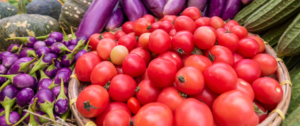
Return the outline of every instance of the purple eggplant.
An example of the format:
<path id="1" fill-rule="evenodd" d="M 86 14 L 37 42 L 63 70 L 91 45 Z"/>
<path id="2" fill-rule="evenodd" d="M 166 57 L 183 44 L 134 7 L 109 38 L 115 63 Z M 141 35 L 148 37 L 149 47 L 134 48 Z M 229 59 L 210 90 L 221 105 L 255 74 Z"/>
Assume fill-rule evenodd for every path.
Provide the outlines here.
<path id="1" fill-rule="evenodd" d="M 4 57 L 2 63 L 6 68 L 10 68 L 19 58 L 19 55 L 15 54 L 11 54 L 13 55 L 10 55 L 6 57 Z"/>
<path id="2" fill-rule="evenodd" d="M 0 60 L 2 61 L 4 57 L 6 57 L 12 54 L 11 52 L 5 51 L 3 52 L 1 52 L 0 55 Z"/>
<path id="3" fill-rule="evenodd" d="M 45 40 L 45 44 L 48 46 L 50 46 L 55 43 L 57 42 L 55 38 L 50 37 Z"/>
<path id="4" fill-rule="evenodd" d="M 10 111 L 12 107 L 15 103 L 17 94 L 18 93 L 18 89 L 12 85 L 7 85 L 0 93 L 0 102 L 4 108 L 5 110 L 5 115 L 4 119 L 7 125 L 12 125 L 13 121 L 12 120 L 12 124 L 9 119 L 10 115 Z M 0 121 L 1 123 L 2 123 L 4 122 Z M 19 119 L 16 121 L 17 122 Z M 1 120 L 3 119 L 0 119 Z"/>
<path id="5" fill-rule="evenodd" d="M 57 57 L 57 55 L 53 53 L 47 53 L 49 54 L 42 55 L 40 58 L 37 62 L 38 63 L 35 63 L 33 67 L 30 71 L 29 74 L 33 74 L 34 73 L 40 69 L 44 69 L 50 65 L 53 61 L 56 61 Z"/>
<path id="6" fill-rule="evenodd" d="M 8 68 L 6 68 L 2 63 L 0 66 L 0 74 L 6 74 L 8 70 Z"/>
<path id="7" fill-rule="evenodd" d="M 71 54 L 64 55 L 61 60 L 62 65 L 66 67 L 70 67 L 75 61 L 75 56 L 72 52 Z"/>
<path id="8" fill-rule="evenodd" d="M 166 0 L 143 0 L 144 3 L 150 12 L 151 12 L 156 16 L 160 18 L 162 18 L 164 16 L 163 13 L 164 7 L 166 3 Z"/>
<path id="9" fill-rule="evenodd" d="M 2 84 L 6 82 L 7 80 L 7 78 L 1 77 L 0 78 L 0 84 Z M 1 74 L 0 73 L 0 75 L 1 75 Z"/>
<path id="10" fill-rule="evenodd" d="M 32 67 L 31 66 L 36 60 L 36 58 L 26 57 L 22 57 L 24 58 L 21 58 L 14 63 L 10 68 L 8 72 L 11 74 L 27 73 Z"/>
<path id="11" fill-rule="evenodd" d="M 185 4 L 186 0 L 167 0 L 167 1 L 164 7 L 163 14 L 166 15 L 176 15 L 180 13 L 182 11 Z"/>
<path id="12" fill-rule="evenodd" d="M 46 54 L 51 53 L 50 47 L 49 49 L 46 45 L 45 47 L 41 47 L 36 50 L 36 53 L 38 57 L 42 57 L 41 56 Z"/>
<path id="13" fill-rule="evenodd" d="M 17 95 L 16 98 L 16 102 L 19 106 L 24 107 L 29 104 L 29 103 L 34 96 L 34 91 L 30 88 L 25 88 L 21 90 L 20 90 Z"/>
<path id="14" fill-rule="evenodd" d="M 38 108 L 43 112 L 47 113 L 50 118 L 54 120 L 55 120 L 55 118 L 53 112 L 54 105 L 55 101 L 55 95 L 52 90 L 48 89 L 41 89 L 43 90 L 39 90 L 36 94 L 35 97 L 38 98 L 37 103 Z"/>
<path id="15" fill-rule="evenodd" d="M 62 26 L 61 29 L 63 33 L 63 41 L 62 42 L 65 46 L 69 46 L 70 44 L 70 40 L 71 40 L 67 34 L 65 32 Z"/>
<path id="16" fill-rule="evenodd" d="M 48 38 L 54 38 L 57 42 L 61 42 L 63 39 L 63 34 L 62 34 L 59 32 L 53 32 L 49 34 Z"/>
<path id="17" fill-rule="evenodd" d="M 30 120 L 30 117 L 28 115 L 24 120 L 25 123 L 28 124 Z M 24 112 L 22 115 L 23 118 L 27 113 L 28 112 Z"/>
<path id="18" fill-rule="evenodd" d="M 60 85 L 61 79 L 62 78 L 63 78 L 63 82 L 66 83 L 68 82 L 72 73 L 72 70 L 70 68 L 66 67 L 65 68 L 61 68 L 57 73 L 53 79 L 53 81 L 49 87 L 47 88 L 52 89 L 55 87 Z"/>
<path id="19" fill-rule="evenodd" d="M 8 47 L 7 51 L 14 53 L 18 51 L 20 47 L 20 45 L 18 44 L 12 44 Z"/>
<path id="20" fill-rule="evenodd" d="M 238 13 L 242 6 L 242 4 L 240 0 L 227 0 L 223 10 L 222 16 L 221 17 L 224 21 L 229 20 L 234 18 L 237 13 Z"/>
<path id="21" fill-rule="evenodd" d="M 17 88 L 21 89 L 26 88 L 35 88 L 36 82 L 34 78 L 35 77 L 30 76 L 32 75 L 26 74 L 14 74 L 10 75 L 0 75 L 0 77 L 3 77 L 8 78 L 8 79 L 12 84 L 13 85 Z"/>
<path id="22" fill-rule="evenodd" d="M 52 79 L 51 79 L 45 74 L 43 70 L 39 70 L 40 76 L 41 76 L 38 84 L 38 90 L 45 89 L 46 89 L 51 85 L 52 81 Z"/>
<path id="23" fill-rule="evenodd" d="M 80 41 L 81 40 L 85 40 L 85 43 L 86 45 L 88 41 L 87 37 L 83 36 L 81 38 L 80 36 L 78 40 Z"/>
<path id="24" fill-rule="evenodd" d="M 67 48 L 72 51 L 73 51 L 76 46 L 77 45 L 69 45 Z M 67 54 L 71 53 L 72 52 L 67 52 Z"/>
<path id="25" fill-rule="evenodd" d="M 253 2 L 253 0 L 241 0 L 241 2 L 245 5 L 249 4 Z"/>
<path id="26" fill-rule="evenodd" d="M 113 10 L 113 9 L 118 1 L 119 0 L 96 0 L 95 2 L 94 0 L 86 12 L 76 32 L 76 36 L 80 37 L 84 36 L 88 38 L 93 34 L 96 33 L 101 32 L 105 26 L 106 23 Z M 132 4 L 134 4 L 133 2 Z"/>
<path id="27" fill-rule="evenodd" d="M 57 60 L 56 62 L 55 60 L 55 67 L 57 67 L 57 69 L 61 69 L 62 67 L 62 66 L 61 62 Z"/>
<path id="28" fill-rule="evenodd" d="M 74 33 L 73 30 L 73 28 L 71 28 L 71 36 L 70 45 L 77 45 L 78 41 L 78 39 Z"/>
<path id="29" fill-rule="evenodd" d="M 58 70 L 58 69 L 55 64 L 57 63 L 53 62 L 51 65 L 44 70 L 45 75 L 46 75 L 51 78 L 54 77 Z"/>
<path id="30" fill-rule="evenodd" d="M 121 7 L 119 5 L 118 8 L 112 12 L 112 13 L 109 18 L 105 27 L 106 30 L 111 31 L 116 28 L 120 27 L 124 21 L 124 15 Z"/>
<path id="31" fill-rule="evenodd" d="M 37 57 L 35 50 L 32 48 L 26 48 L 22 50 L 21 50 L 20 55 L 21 59 L 23 57 Z"/>
<path id="32" fill-rule="evenodd" d="M 61 78 L 60 92 L 57 98 L 54 107 L 55 105 L 54 109 L 56 113 L 61 115 L 62 114 L 66 113 L 68 111 L 69 107 L 69 101 L 65 94 L 64 89 L 65 91 L 64 86 L 63 78 Z"/>
<path id="33" fill-rule="evenodd" d="M 25 47 L 31 47 L 29 48 L 33 47 L 34 43 L 37 41 L 36 37 L 32 37 L 31 36 L 27 37 L 19 37 L 7 38 L 7 40 L 19 40 L 24 46 Z"/>
<path id="34" fill-rule="evenodd" d="M 7 117 L 10 123 L 8 124 L 6 121 L 6 117 L 3 115 L 4 116 L 0 116 L 0 126 L 10 126 L 17 123 L 20 119 L 20 117 L 19 113 L 18 113 L 14 111 L 12 111 L 11 113 L 10 111 L 9 117 Z"/>
<path id="35" fill-rule="evenodd" d="M 122 5 L 124 12 L 130 21 L 135 21 L 140 18 L 144 16 L 144 6 L 141 0 L 122 0 Z"/>
<path id="36" fill-rule="evenodd" d="M 36 50 L 42 47 L 46 47 L 46 43 L 42 41 L 36 41 L 38 42 L 34 43 L 33 48 Z"/>
<path id="37" fill-rule="evenodd" d="M 204 10 L 205 7 L 208 0 L 187 0 L 187 7 L 197 7 L 200 11 Z"/>
<path id="38" fill-rule="evenodd" d="M 208 13 L 209 9 L 208 8 L 209 4 L 206 4 L 206 5 L 203 10 L 202 13 L 202 17 L 208 17 L 209 15 L 209 11 Z"/>
<path id="39" fill-rule="evenodd" d="M 52 89 L 52 90 L 54 93 L 57 98 L 59 94 L 60 94 L 61 88 L 60 86 L 59 86 L 57 86 Z M 67 87 L 64 87 L 64 92 L 66 96 L 68 92 L 68 91 Z"/>
<path id="40" fill-rule="evenodd" d="M 209 7 L 209 17 L 218 16 L 220 17 L 224 9 L 224 8 L 226 1 L 227 0 L 210 0 Z"/>
<path id="41" fill-rule="evenodd" d="M 51 50 L 53 53 L 60 54 L 67 51 L 70 52 L 71 52 L 63 43 L 57 42 L 58 43 L 54 43 L 51 47 Z"/>
<path id="42" fill-rule="evenodd" d="M 84 48 L 76 53 L 75 57 L 75 61 L 76 61 L 80 58 L 79 57 L 88 52 L 88 50 L 89 44 L 88 46 L 89 42 L 90 41 L 88 41 Z"/>
<path id="43" fill-rule="evenodd" d="M 15 125 L 19 125 L 21 122 L 26 121 L 24 122 L 30 126 L 39 126 L 40 123 L 38 121 L 35 117 L 35 116 L 26 112 L 24 112 L 21 119 L 18 119 L 20 120 L 16 123 L 15 124 Z M 33 112 L 34 108 L 35 109 L 38 98 L 34 98 L 36 97 L 32 98 L 32 99 L 28 107 L 28 111 Z"/>

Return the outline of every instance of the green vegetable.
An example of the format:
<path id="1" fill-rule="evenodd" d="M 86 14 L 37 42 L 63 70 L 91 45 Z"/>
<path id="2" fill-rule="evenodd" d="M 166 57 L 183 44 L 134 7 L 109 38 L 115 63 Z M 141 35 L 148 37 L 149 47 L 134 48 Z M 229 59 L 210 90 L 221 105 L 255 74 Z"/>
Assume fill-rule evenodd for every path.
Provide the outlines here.
<path id="1" fill-rule="evenodd" d="M 54 18 L 54 19 L 58 20 L 59 16 L 61 12 L 61 9 L 62 5 L 59 1 L 55 0 L 34 0 L 34 1 L 29 3 L 26 7 L 26 12 L 29 14 L 34 14 L 47 15 Z M 49 6 L 50 5 L 52 6 Z"/>
<path id="2" fill-rule="evenodd" d="M 14 6 L 10 4 L 3 2 L 0 1 L 0 19 L 14 15 L 18 14 L 17 13 L 17 8 Z"/>
<path id="3" fill-rule="evenodd" d="M 300 124 L 300 106 L 298 107 L 288 116 L 287 117 L 282 123 L 281 126 L 299 126 Z"/>
<path id="4" fill-rule="evenodd" d="M 287 115 L 291 114 L 300 104 L 300 92 L 299 94 L 300 90 L 300 64 L 296 65 L 289 73 L 290 74 L 291 82 L 293 85 L 290 103 L 289 108 L 287 112 Z"/>
<path id="5" fill-rule="evenodd" d="M 296 55 L 298 56 L 288 57 L 284 57 L 283 60 L 288 70 L 291 70 L 294 66 L 298 64 L 300 60 L 300 55 Z"/>

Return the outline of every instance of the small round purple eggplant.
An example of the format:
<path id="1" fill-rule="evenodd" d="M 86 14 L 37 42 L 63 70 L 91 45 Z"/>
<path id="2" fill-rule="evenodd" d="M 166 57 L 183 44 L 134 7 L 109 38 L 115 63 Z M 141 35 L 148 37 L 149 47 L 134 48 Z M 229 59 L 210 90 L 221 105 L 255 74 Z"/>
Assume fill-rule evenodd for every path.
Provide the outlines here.
<path id="1" fill-rule="evenodd" d="M 11 81 L 12 85 L 13 85 L 17 88 L 21 89 L 26 88 L 33 88 L 36 83 L 35 78 L 28 74 L 14 74 L 12 75 L 0 75 L 1 77 L 5 77 L 9 79 Z"/>
<path id="2" fill-rule="evenodd" d="M 59 42 L 56 42 L 58 43 L 54 43 L 51 47 L 51 50 L 53 53 L 60 54 L 67 51 L 70 52 L 71 52 L 65 45 Z"/>
<path id="3" fill-rule="evenodd" d="M 60 93 L 61 87 L 59 86 L 57 86 L 52 89 L 52 90 L 54 93 L 57 98 Z M 67 87 L 64 87 L 65 96 L 66 95 L 68 95 L 68 91 Z"/>
<path id="4" fill-rule="evenodd" d="M 62 26 L 61 29 L 63 32 L 63 38 L 62 42 L 65 46 L 69 46 L 70 44 L 71 39 L 69 37 L 65 32 Z"/>
<path id="5" fill-rule="evenodd" d="M 8 70 L 8 68 L 6 68 L 2 63 L 0 66 L 0 74 L 6 74 Z"/>
<path id="6" fill-rule="evenodd" d="M 34 49 L 36 50 L 42 47 L 46 47 L 46 43 L 42 41 L 37 41 L 33 46 Z"/>
<path id="7" fill-rule="evenodd" d="M 84 54 L 88 52 L 84 49 L 80 50 L 75 56 L 75 60 L 76 62 L 79 58 L 80 57 Z"/>
<path id="8" fill-rule="evenodd" d="M 47 113 L 50 118 L 55 120 L 55 118 L 53 112 L 54 105 L 55 101 L 55 95 L 52 90 L 48 89 L 41 89 L 43 90 L 39 90 L 36 94 L 35 97 L 38 98 L 37 103 L 38 109 L 39 107 L 41 111 Z"/>
<path id="9" fill-rule="evenodd" d="M 16 101 L 19 106 L 24 107 L 29 104 L 30 100 L 32 99 L 34 95 L 34 91 L 30 88 L 25 88 L 21 90 L 20 90 L 17 95 L 16 97 Z"/>
<path id="10" fill-rule="evenodd" d="M 122 8 L 119 5 L 116 9 L 116 10 L 113 11 L 108 19 L 107 23 L 105 27 L 106 30 L 108 31 L 112 31 L 112 30 L 121 26 L 124 20 L 124 16 Z M 141 8 L 147 9 L 144 6 Z"/>
<path id="11" fill-rule="evenodd" d="M 3 77 L 0 77 L 0 85 L 7 81 L 7 78 Z"/>
<path id="12" fill-rule="evenodd" d="M 56 113 L 61 115 L 62 114 L 63 114 L 68 111 L 69 107 L 69 101 L 65 94 L 65 93 L 63 78 L 61 78 L 60 92 L 59 95 L 58 95 L 56 100 L 54 109 Z"/>
<path id="13" fill-rule="evenodd" d="M 4 57 L 6 57 L 12 54 L 11 52 L 5 51 L 3 52 L 1 52 L 0 55 L 0 60 L 2 61 Z"/>
<path id="14" fill-rule="evenodd" d="M 12 44 L 8 47 L 7 51 L 14 53 L 18 51 L 20 47 L 20 45 L 18 44 Z"/>
<path id="15" fill-rule="evenodd" d="M 39 72 L 41 75 L 38 86 L 38 90 L 45 89 L 47 89 L 50 85 L 52 82 L 52 80 L 45 74 L 43 70 L 39 70 Z"/>
<path id="16" fill-rule="evenodd" d="M 70 67 L 75 61 L 75 55 L 73 53 L 69 53 L 71 54 L 64 55 L 61 60 L 62 65 L 66 67 Z"/>
<path id="17" fill-rule="evenodd" d="M 28 48 L 21 50 L 20 55 L 21 59 L 23 57 L 37 57 L 35 50 L 32 48 Z"/>
<path id="18" fill-rule="evenodd" d="M 71 73 L 72 75 L 72 70 L 69 68 L 61 68 L 57 73 L 53 79 L 53 81 L 49 87 L 47 88 L 52 89 L 57 86 L 60 85 L 61 79 L 62 78 L 63 78 L 63 82 L 66 83 L 69 81 L 70 77 Z"/>
<path id="19" fill-rule="evenodd" d="M 44 69 L 49 66 L 52 62 L 52 61 L 56 61 L 57 57 L 57 55 L 53 53 L 47 53 L 49 54 L 42 55 L 40 58 L 30 71 L 29 74 L 33 74 L 34 73 L 40 69 Z"/>
<path id="20" fill-rule="evenodd" d="M 58 70 L 58 68 L 54 65 L 57 63 L 53 62 L 51 65 L 44 70 L 45 75 L 46 75 L 51 78 L 53 78 L 57 72 Z"/>
<path id="21" fill-rule="evenodd" d="M 20 120 L 16 123 L 15 124 L 15 125 L 19 125 L 21 122 L 25 121 L 25 123 L 26 123 L 30 126 L 39 126 L 40 123 L 36 121 L 39 121 L 35 119 L 35 116 L 26 112 L 24 112 L 21 119 L 18 119 Z M 33 109 L 35 109 L 37 101 L 37 98 L 32 98 L 32 99 L 28 107 L 28 111 L 33 112 Z"/>
<path id="22" fill-rule="evenodd" d="M 78 39 L 74 33 L 73 30 L 73 28 L 71 28 L 71 37 L 72 35 L 70 42 L 71 45 L 77 45 L 78 41 Z"/>
<path id="23" fill-rule="evenodd" d="M 19 55 L 15 54 L 13 54 L 8 56 L 7 56 L 3 58 L 2 63 L 6 68 L 10 68 L 19 58 Z"/>
<path id="24" fill-rule="evenodd" d="M 29 57 L 25 57 L 21 58 L 14 63 L 11 67 L 8 72 L 10 72 L 10 74 L 13 74 L 26 73 L 32 68 L 31 66 L 36 60 L 36 59 Z"/>
<path id="25" fill-rule="evenodd" d="M 15 122 L 14 121 L 10 121 L 9 119 L 10 115 L 10 111 L 12 107 L 15 103 L 16 99 L 16 96 L 18 92 L 18 89 L 12 85 L 7 85 L 0 93 L 0 102 L 4 108 L 5 110 L 5 115 L 4 119 L 6 123 L 6 124 L 11 125 L 13 125 L 11 124 Z M 16 121 L 17 122 L 19 119 Z M 2 123 L 1 120 L 0 122 Z"/>
<path id="26" fill-rule="evenodd" d="M 55 43 L 57 42 L 55 38 L 50 37 L 45 40 L 45 44 L 48 46 L 50 46 Z"/>
<path id="27" fill-rule="evenodd" d="M 41 47 L 36 50 L 36 53 L 38 57 L 40 57 L 45 54 L 51 53 L 50 47 L 49 49 L 46 45 L 45 47 Z"/>
<path id="28" fill-rule="evenodd" d="M 63 34 L 62 34 L 59 32 L 53 32 L 49 34 L 49 38 L 54 38 L 57 42 L 61 42 L 63 39 Z"/>
<path id="29" fill-rule="evenodd" d="M 18 37 L 8 38 L 5 40 L 19 40 L 24 46 L 25 47 L 31 47 L 29 48 L 33 47 L 34 43 L 38 40 L 34 37 L 28 36 L 30 37 Z"/>
<path id="30" fill-rule="evenodd" d="M 69 45 L 67 48 L 72 51 L 75 49 L 76 45 Z M 70 54 L 72 52 L 67 52 L 67 54 Z"/>
<path id="31" fill-rule="evenodd" d="M 9 125 L 6 121 L 6 119 L 4 115 L 2 116 L 0 116 L 0 126 L 10 126 L 17 123 L 20 119 L 20 117 L 19 113 L 18 113 L 14 111 L 12 111 L 11 113 L 10 111 L 9 117 L 7 117 L 10 123 Z"/>
<path id="32" fill-rule="evenodd" d="M 61 69 L 62 67 L 62 66 L 61 62 L 57 60 L 56 62 L 55 60 L 55 66 L 58 68 L 56 69 Z"/>
<path id="33" fill-rule="evenodd" d="M 85 43 L 86 45 L 88 41 L 87 37 L 83 36 L 81 38 L 80 36 L 78 40 L 80 41 L 81 40 L 85 40 Z"/>
<path id="34" fill-rule="evenodd" d="M 62 42 L 65 46 L 69 46 L 70 45 L 70 41 L 64 41 Z"/>

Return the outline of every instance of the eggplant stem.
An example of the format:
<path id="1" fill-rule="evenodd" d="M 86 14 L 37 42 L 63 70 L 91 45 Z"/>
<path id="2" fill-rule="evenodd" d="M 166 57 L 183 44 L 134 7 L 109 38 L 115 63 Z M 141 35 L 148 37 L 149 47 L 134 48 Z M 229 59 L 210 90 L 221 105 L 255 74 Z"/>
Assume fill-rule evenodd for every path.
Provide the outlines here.
<path id="1" fill-rule="evenodd" d="M 4 109 L 5 113 L 5 120 L 8 125 L 12 125 L 9 121 L 9 117 L 11 108 L 14 104 L 16 100 L 16 98 L 11 99 L 7 96 L 5 96 L 4 101 L 1 102 L 1 103 L 5 110 Z"/>
<path id="2" fill-rule="evenodd" d="M 9 80 L 8 79 L 5 83 L 4 82 L 0 88 L 0 91 L 2 91 L 2 89 L 3 89 L 12 82 Z"/>

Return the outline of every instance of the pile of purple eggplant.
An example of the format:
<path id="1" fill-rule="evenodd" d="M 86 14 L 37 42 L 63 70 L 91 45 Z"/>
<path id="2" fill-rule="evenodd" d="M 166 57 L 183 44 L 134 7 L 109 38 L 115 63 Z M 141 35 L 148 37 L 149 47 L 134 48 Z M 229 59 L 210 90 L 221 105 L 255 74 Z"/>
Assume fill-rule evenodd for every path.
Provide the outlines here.
<path id="1" fill-rule="evenodd" d="M 86 38 L 77 38 L 72 31 L 70 39 L 63 31 L 63 34 L 59 32 L 52 32 L 51 34 L 39 37 L 24 37 L 8 38 L 11 39 L 17 39 L 21 41 L 23 45 L 13 44 L 4 52 L 0 52 L 0 59 L 1 63 L 0 68 L 0 85 L 1 83 L 0 92 L 0 126 L 6 126 L 17 125 L 24 121 L 29 125 L 36 126 L 50 121 L 41 117 L 34 116 L 28 113 L 24 113 L 23 110 L 26 109 L 30 111 L 54 120 L 58 118 L 66 119 L 70 112 L 69 105 L 69 101 L 67 95 L 67 88 L 70 77 L 76 61 L 80 56 L 87 52 L 88 46 Z M 38 41 L 43 40 L 45 41 Z"/>

